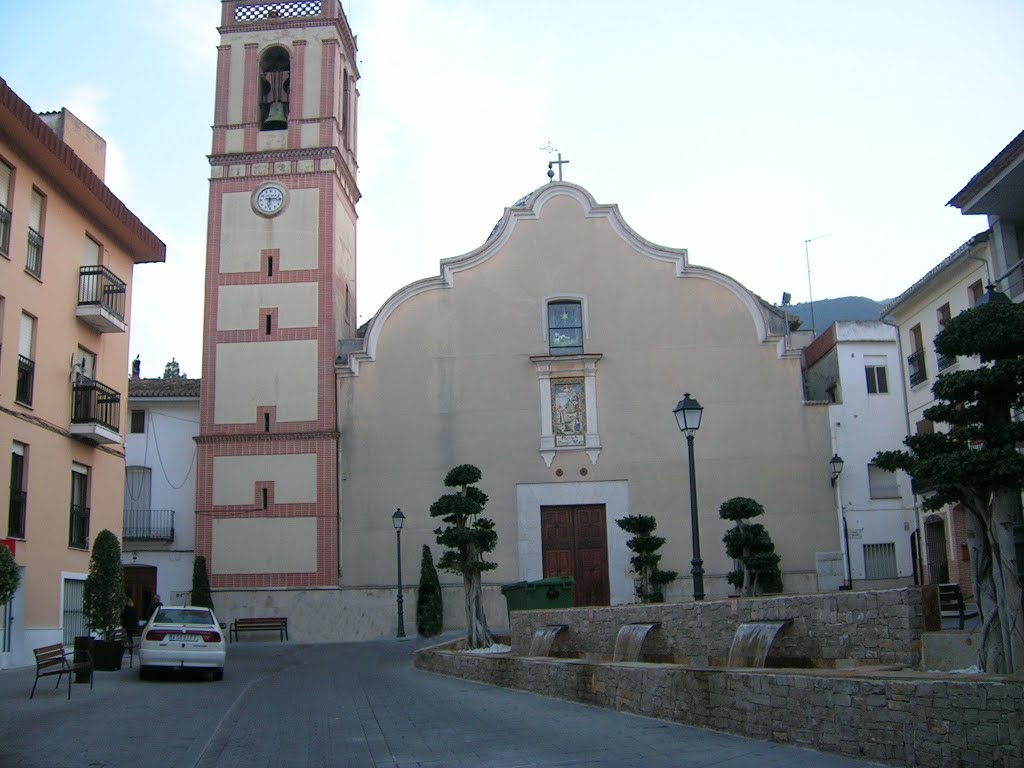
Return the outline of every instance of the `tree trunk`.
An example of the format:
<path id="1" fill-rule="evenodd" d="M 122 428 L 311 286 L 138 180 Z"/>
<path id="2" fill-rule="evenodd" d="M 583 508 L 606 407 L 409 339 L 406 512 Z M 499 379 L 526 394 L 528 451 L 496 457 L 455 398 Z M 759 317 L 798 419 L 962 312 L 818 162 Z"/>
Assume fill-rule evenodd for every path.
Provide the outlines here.
<path id="1" fill-rule="evenodd" d="M 476 573 L 471 576 L 464 576 L 465 607 L 467 627 L 467 648 L 485 648 L 494 644 L 494 638 L 488 626 L 483 608 L 481 578 L 480 574 Z"/>
<path id="2" fill-rule="evenodd" d="M 993 495 L 992 503 L 991 525 L 993 548 L 993 572 L 999 599 L 1000 621 L 1004 639 L 1006 655 L 1006 673 L 1024 672 L 1024 608 L 1021 603 L 1021 585 L 1018 577 L 1013 536 L 1013 524 L 1020 518 L 1020 496 L 1014 491 L 1000 491 Z"/>

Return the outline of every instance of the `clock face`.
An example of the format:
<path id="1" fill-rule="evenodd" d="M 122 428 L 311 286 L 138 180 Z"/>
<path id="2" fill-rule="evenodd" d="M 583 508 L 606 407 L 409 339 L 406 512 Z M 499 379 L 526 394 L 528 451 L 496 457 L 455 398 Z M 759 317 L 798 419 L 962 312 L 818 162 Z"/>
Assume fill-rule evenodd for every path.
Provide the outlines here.
<path id="1" fill-rule="evenodd" d="M 258 211 L 265 214 L 273 214 L 278 212 L 282 207 L 285 201 L 285 195 L 284 191 L 281 187 L 274 185 L 268 185 L 260 190 L 255 197 L 255 205 Z"/>

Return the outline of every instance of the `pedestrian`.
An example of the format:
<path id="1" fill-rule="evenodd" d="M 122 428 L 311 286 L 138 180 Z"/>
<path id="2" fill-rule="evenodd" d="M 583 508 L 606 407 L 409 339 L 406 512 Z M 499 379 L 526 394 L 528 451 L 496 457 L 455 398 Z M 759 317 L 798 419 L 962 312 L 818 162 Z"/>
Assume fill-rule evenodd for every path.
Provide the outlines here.
<path id="1" fill-rule="evenodd" d="M 126 600 L 121 616 L 121 624 L 129 641 L 133 641 L 134 637 L 138 632 L 138 614 L 133 600 L 130 594 L 126 594 Z"/>

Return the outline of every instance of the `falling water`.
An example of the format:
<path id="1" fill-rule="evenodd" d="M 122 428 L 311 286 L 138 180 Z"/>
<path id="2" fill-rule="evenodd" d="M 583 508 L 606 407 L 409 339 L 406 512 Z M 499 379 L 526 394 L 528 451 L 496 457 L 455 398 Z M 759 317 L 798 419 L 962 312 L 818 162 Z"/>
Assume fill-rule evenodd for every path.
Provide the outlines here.
<path id="1" fill-rule="evenodd" d="M 534 657 L 539 656 L 549 656 L 555 638 L 559 632 L 568 628 L 567 625 L 552 625 L 539 628 L 534 633 L 532 638 L 528 656 Z"/>
<path id="2" fill-rule="evenodd" d="M 771 646 L 778 632 L 789 620 L 774 622 L 759 622 L 743 623 L 738 626 L 731 646 L 728 661 L 728 667 L 744 667 L 763 668 Z"/>
<path id="3" fill-rule="evenodd" d="M 618 662 L 623 661 L 635 662 L 639 659 L 641 648 L 646 637 L 650 630 L 661 625 L 656 621 L 655 623 L 640 623 L 623 625 L 617 634 L 612 661 Z"/>

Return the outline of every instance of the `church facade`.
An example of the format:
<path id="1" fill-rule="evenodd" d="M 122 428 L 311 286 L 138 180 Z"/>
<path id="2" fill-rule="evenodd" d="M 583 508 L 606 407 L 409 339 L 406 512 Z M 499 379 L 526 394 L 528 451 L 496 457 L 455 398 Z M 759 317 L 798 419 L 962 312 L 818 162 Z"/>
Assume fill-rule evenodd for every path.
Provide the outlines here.
<path id="1" fill-rule="evenodd" d="M 506 623 L 500 584 L 553 576 L 573 575 L 576 605 L 613 605 L 635 601 L 627 538 L 614 521 L 630 514 L 654 515 L 664 538 L 662 567 L 681 573 L 666 593 L 670 601 L 693 599 L 687 447 L 671 411 L 686 392 L 703 404 L 704 418 L 694 442 L 700 544 L 708 599 L 731 593 L 718 506 L 735 495 L 757 498 L 779 554 L 787 592 L 818 590 L 817 556 L 840 549 L 828 461 L 832 453 L 826 405 L 804 402 L 800 360 L 781 314 L 728 275 L 692 264 L 685 250 L 654 245 L 632 230 L 614 205 L 599 205 L 583 187 L 563 182 L 547 183 L 512 206 L 479 249 L 441 262 L 440 275 L 412 283 L 393 295 L 361 330 L 355 330 L 356 78 L 354 38 L 336 2 L 251 4 L 224 0 L 212 162 L 196 532 L 197 553 L 207 556 L 220 617 L 287 614 L 298 638 L 351 640 L 393 634 L 396 624 L 396 539 L 391 515 L 401 507 L 406 626 L 412 626 L 422 544 L 440 556 L 428 507 L 444 491 L 445 472 L 462 462 L 478 465 L 497 533 L 496 570 L 485 573 L 486 611 L 493 627 Z M 462 623 L 461 579 L 444 573 L 447 629 Z"/>

